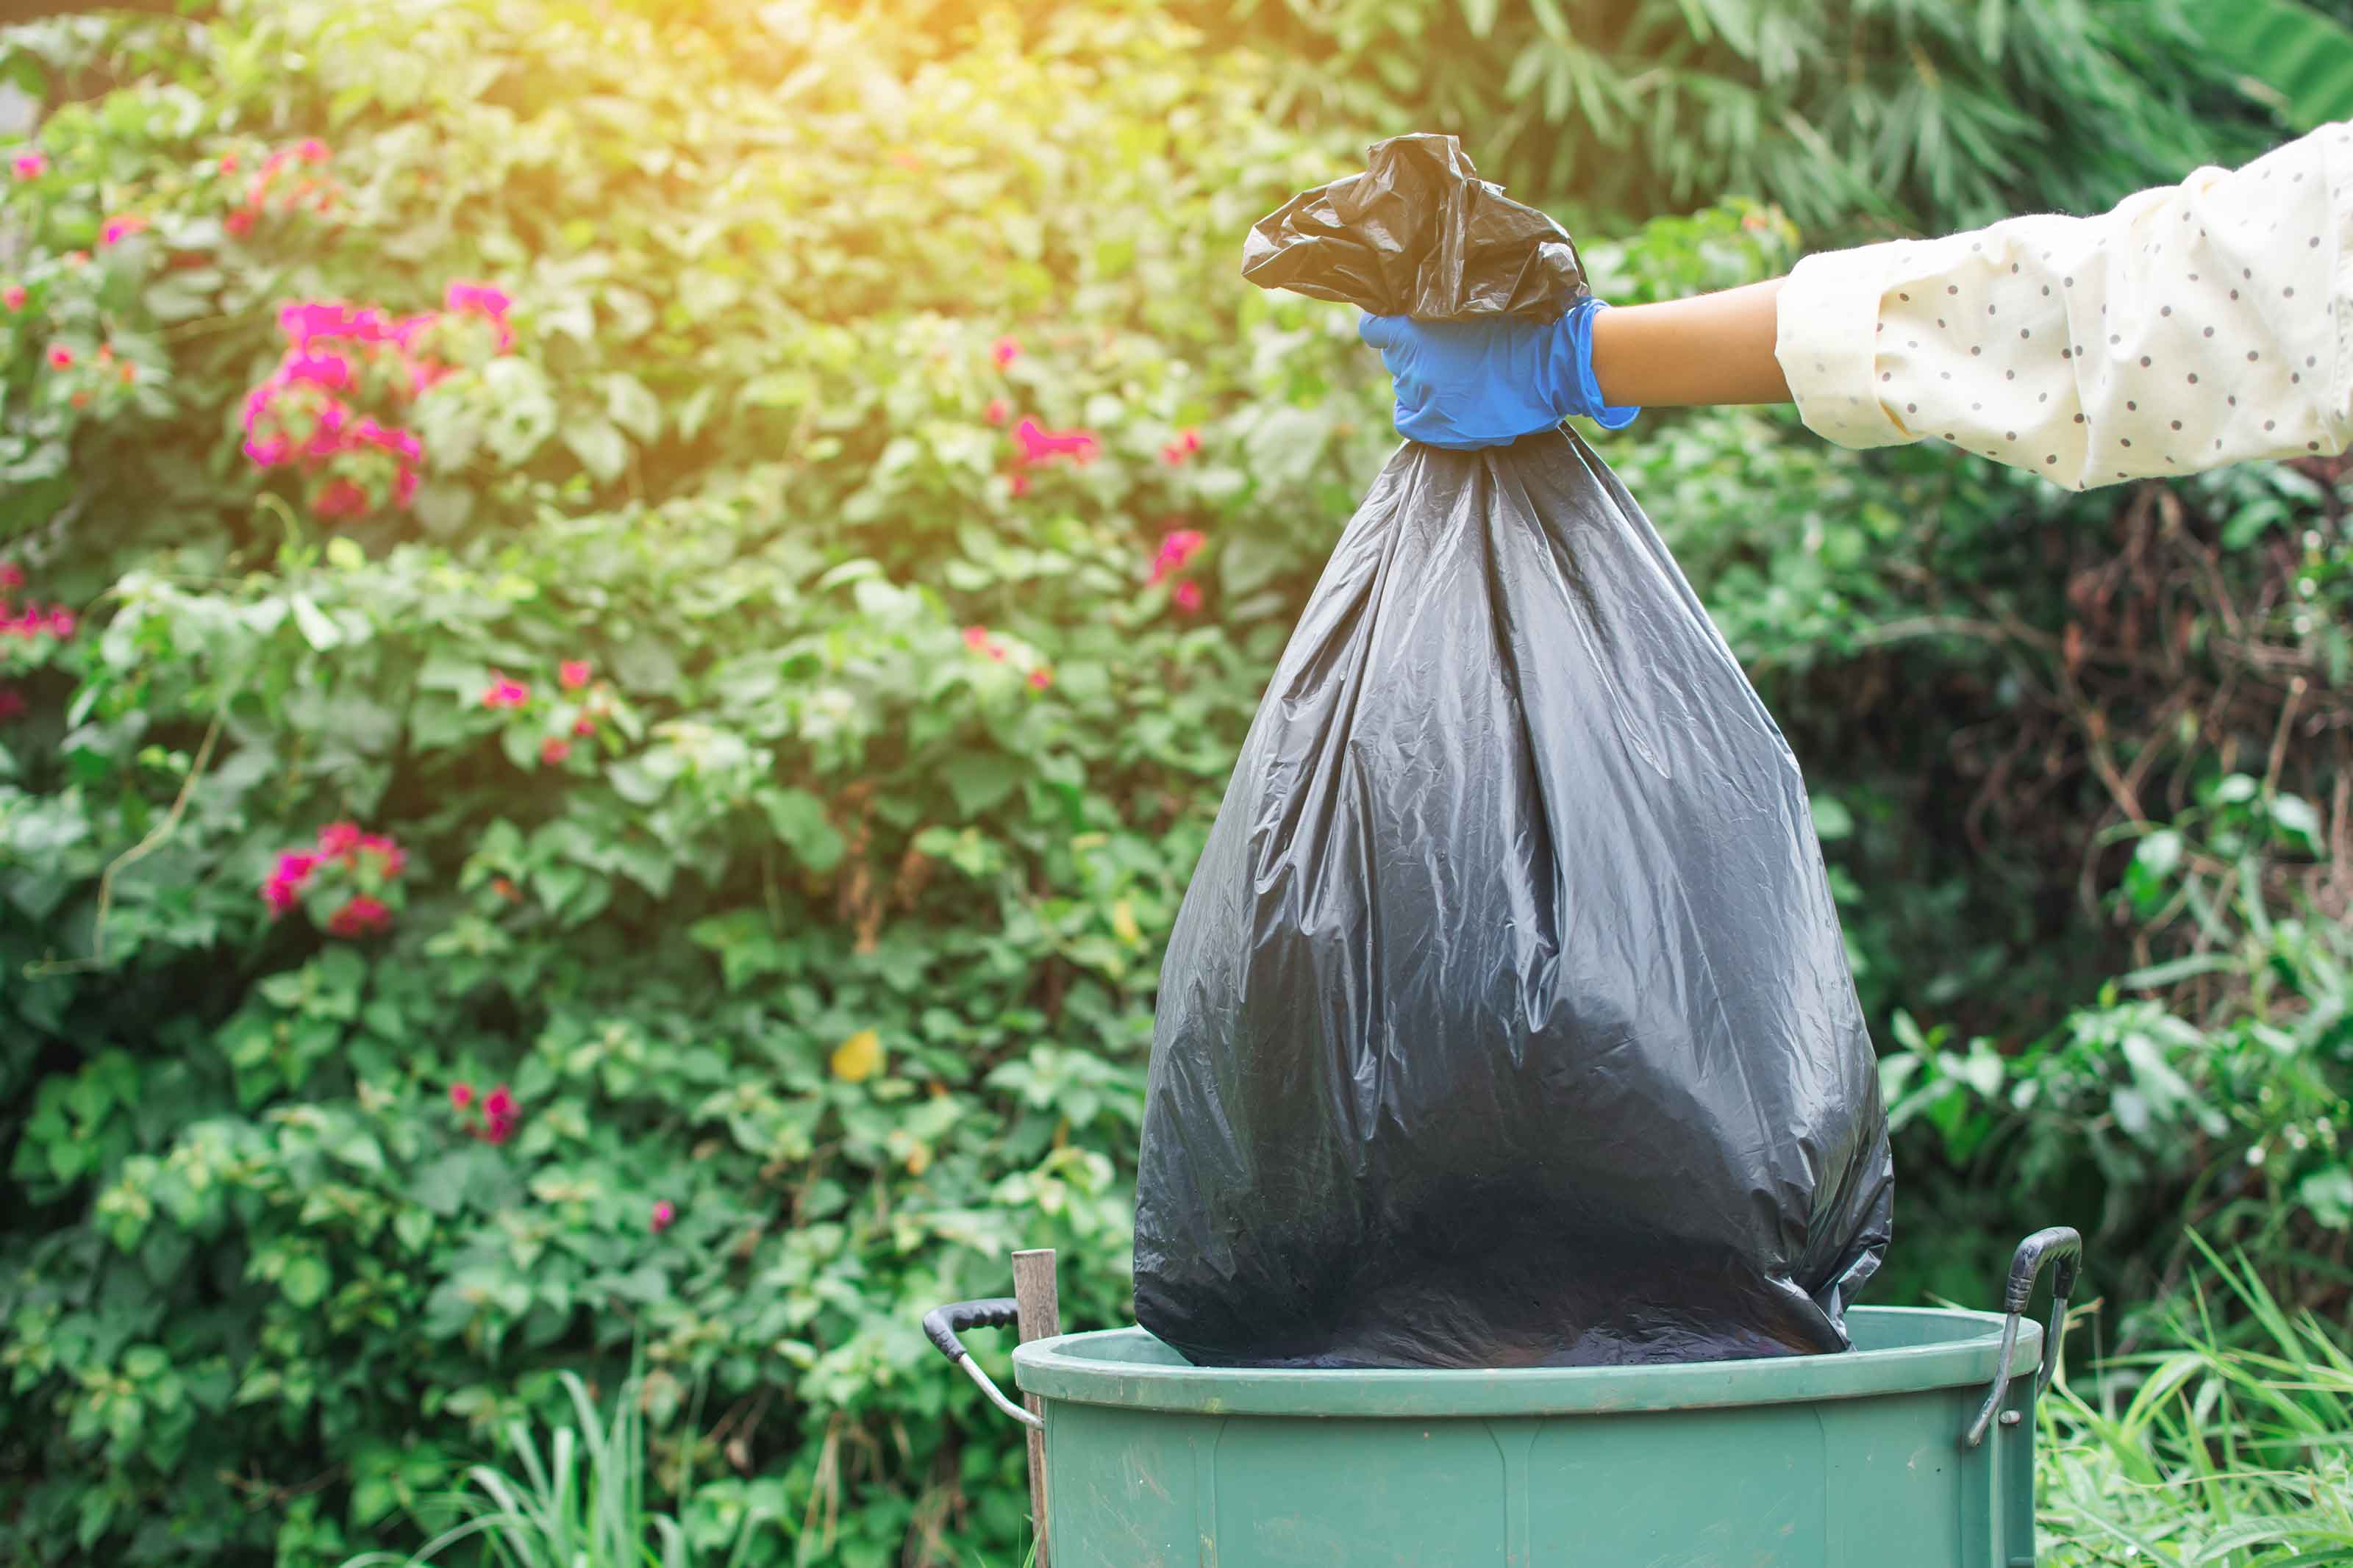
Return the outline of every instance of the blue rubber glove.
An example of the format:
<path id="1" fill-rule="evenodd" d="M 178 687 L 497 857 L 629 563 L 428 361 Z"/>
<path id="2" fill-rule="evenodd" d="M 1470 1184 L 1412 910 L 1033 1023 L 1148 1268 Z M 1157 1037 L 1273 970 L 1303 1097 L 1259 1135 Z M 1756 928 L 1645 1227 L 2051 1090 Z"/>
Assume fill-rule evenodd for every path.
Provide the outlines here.
<path id="1" fill-rule="evenodd" d="M 1592 321 L 1608 305 L 1588 298 L 1549 324 L 1509 317 L 1452 321 L 1426 321 L 1400 316 L 1362 316 L 1359 337 L 1380 351 L 1396 392 L 1395 423 L 1399 435 L 1425 444 L 1456 450 L 1504 446 L 1524 436 L 1552 427 L 1571 416 L 1588 417 L 1606 429 L 1621 429 L 1640 413 L 1639 407 L 1605 405 L 1591 368 Z"/>

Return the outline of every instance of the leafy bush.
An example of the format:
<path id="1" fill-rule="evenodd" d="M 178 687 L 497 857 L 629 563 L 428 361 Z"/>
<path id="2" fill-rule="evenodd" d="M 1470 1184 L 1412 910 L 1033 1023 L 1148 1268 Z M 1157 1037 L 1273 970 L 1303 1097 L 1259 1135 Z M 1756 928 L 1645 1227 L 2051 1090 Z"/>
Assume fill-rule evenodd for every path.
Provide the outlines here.
<path id="1" fill-rule="evenodd" d="M 1242 288 L 1233 268 L 1249 221 L 1356 161 L 1362 130 L 1277 112 L 1288 68 L 1116 5 L 972 21 L 947 48 L 916 29 L 816 6 L 237 4 L 212 26 L 59 24 L 8 36 L 61 96 L 0 217 L 0 1547 L 24 1562 L 329 1562 L 437 1529 L 434 1502 L 518 1420 L 563 1413 L 567 1370 L 610 1387 L 639 1344 L 650 1462 L 692 1544 L 756 1563 L 1014 1558 L 1024 1524 L 1020 1448 L 920 1339 L 922 1309 L 999 1289 L 1009 1247 L 1059 1247 L 1071 1321 L 1125 1316 L 1129 1177 L 1158 952 L 1262 680 L 1334 534 L 1390 441 L 1378 373 L 1342 312 Z M 2030 1168 L 2056 1219 L 2124 1194 L 2122 1169 L 2029 1158 L 2133 1082 L 2039 1040 L 2118 971 L 2223 954 L 2241 965 L 2140 984 L 2242 1068 L 2164 1033 L 2170 1068 L 2232 1120 L 2210 1152 L 2320 1129 L 2339 1045 L 2321 927 L 2344 770 L 2320 745 L 2257 772 L 2297 677 L 2294 733 L 2337 734 L 2347 552 L 2327 468 L 2079 501 L 1932 450 L 1863 459 L 1789 439 L 1786 418 L 1739 411 L 1650 421 L 1608 451 L 1656 516 L 1808 761 L 1871 1006 L 1921 1016 L 1905 1167 L 1948 1244 L 1899 1254 L 1889 1290 L 1980 1295 L 2026 1204 L 1978 1207 L 1963 1179 Z M 1618 300 L 1740 281 L 1786 264 L 1794 238 L 1775 213 L 1736 205 L 1593 238 L 1588 255 Z M 2142 656 L 2202 551 L 2223 584 L 2184 643 L 2203 722 L 2189 742 Z M 2268 938 L 2196 944 L 2186 880 L 2232 931 L 2211 868 L 2251 858 Z M 2327 1148 L 2273 1166 L 2303 1243 L 2331 1224 Z M 2185 1194 L 2138 1179 L 2109 1240 L 2152 1237 Z M 2163 592 L 2084 598 L 2070 577 L 2164 559 Z M 2056 758 L 2028 792 L 1980 785 L 2025 744 Z M 2240 1122 L 2233 1095 L 2319 1084 Z M 2008 1079 L 1979 1093 L 1978 1035 Z M 2096 762 L 2141 790 L 2123 813 Z"/>

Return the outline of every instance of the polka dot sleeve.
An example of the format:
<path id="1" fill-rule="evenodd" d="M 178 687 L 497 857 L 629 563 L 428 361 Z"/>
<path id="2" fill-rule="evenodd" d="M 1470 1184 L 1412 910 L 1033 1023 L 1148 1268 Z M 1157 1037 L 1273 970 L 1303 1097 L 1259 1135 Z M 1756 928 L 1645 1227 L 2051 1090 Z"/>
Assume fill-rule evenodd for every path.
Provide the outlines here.
<path id="1" fill-rule="evenodd" d="M 2077 489 L 2256 458 L 2345 450 L 2353 428 L 2353 126 L 2333 125 L 2282 148 L 2238 172 L 2201 169 L 2178 186 L 2141 193 L 2098 217 L 2025 216 L 1947 238 L 1883 244 L 1808 258 L 1787 280 L 1778 301 L 1777 355 L 1809 427 L 1851 447 L 1937 438 Z"/>

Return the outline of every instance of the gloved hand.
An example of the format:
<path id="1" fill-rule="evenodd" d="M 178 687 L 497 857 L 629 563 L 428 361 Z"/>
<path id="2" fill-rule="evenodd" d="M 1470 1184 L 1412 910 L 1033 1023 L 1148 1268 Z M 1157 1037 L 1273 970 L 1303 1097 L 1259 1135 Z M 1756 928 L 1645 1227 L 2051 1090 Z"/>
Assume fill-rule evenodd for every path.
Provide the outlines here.
<path id="1" fill-rule="evenodd" d="M 1606 429 L 1620 429 L 1637 416 L 1639 407 L 1605 405 L 1591 369 L 1592 321 L 1606 304 L 1587 298 L 1553 322 L 1540 323 L 1512 316 L 1444 322 L 1366 314 L 1359 322 L 1360 338 L 1380 351 L 1396 392 L 1395 424 L 1401 436 L 1428 445 L 1461 450 L 1500 446 L 1576 416 L 1591 418 Z"/>

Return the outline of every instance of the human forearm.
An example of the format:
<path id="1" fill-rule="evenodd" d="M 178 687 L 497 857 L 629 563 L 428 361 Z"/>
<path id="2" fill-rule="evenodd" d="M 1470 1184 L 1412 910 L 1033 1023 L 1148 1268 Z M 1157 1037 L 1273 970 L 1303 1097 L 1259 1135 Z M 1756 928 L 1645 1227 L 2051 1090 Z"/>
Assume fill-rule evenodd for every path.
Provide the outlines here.
<path id="1" fill-rule="evenodd" d="M 1609 404 L 1656 407 L 1789 402 L 1791 394 L 1776 353 L 1777 306 L 1781 279 L 1684 300 L 1618 308 L 1599 313 L 1592 325 L 1592 364 L 1596 379 Z"/>

